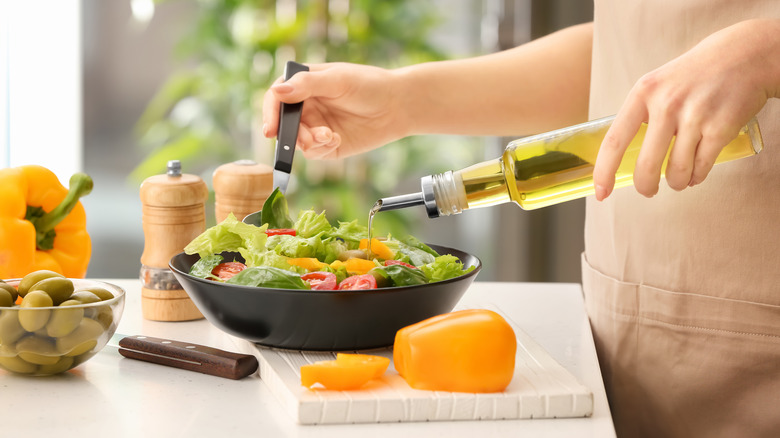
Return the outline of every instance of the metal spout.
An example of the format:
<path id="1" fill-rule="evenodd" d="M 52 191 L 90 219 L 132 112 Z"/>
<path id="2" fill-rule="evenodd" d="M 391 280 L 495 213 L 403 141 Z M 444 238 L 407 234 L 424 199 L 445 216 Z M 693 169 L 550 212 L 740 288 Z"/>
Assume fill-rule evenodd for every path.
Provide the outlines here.
<path id="1" fill-rule="evenodd" d="M 400 209 L 420 205 L 424 205 L 424 201 L 422 192 L 408 194 L 383 198 L 378 201 L 380 207 L 377 211 L 386 211 Z"/>
<path id="2" fill-rule="evenodd" d="M 378 207 L 377 211 L 386 211 L 400 209 L 420 205 L 424 205 L 429 218 L 434 218 L 439 217 L 439 212 L 434 195 L 433 186 L 433 180 L 432 176 L 427 176 L 421 179 L 421 192 L 383 198 L 379 199 L 377 202 Z"/>

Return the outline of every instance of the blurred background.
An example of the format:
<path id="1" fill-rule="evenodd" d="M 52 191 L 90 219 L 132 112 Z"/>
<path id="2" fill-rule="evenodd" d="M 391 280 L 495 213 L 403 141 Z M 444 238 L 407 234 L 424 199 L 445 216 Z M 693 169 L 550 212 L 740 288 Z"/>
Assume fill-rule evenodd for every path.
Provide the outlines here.
<path id="1" fill-rule="evenodd" d="M 37 0 L 26 2 L 4 2 L 0 9 L 0 165 L 42 164 L 54 170 L 64 184 L 72 173 L 81 169 L 93 177 L 96 189 L 84 200 L 93 247 L 88 277 L 137 278 L 144 241 L 139 186 L 148 176 L 164 173 L 167 160 L 180 159 L 184 172 L 200 175 L 211 188 L 211 175 L 218 166 L 242 158 L 272 164 L 273 143 L 259 135 L 260 103 L 267 87 L 282 74 L 284 62 L 356 62 L 392 68 L 421 62 L 474 56 L 513 47 L 567 26 L 592 20 L 592 2 L 585 0 Z M 425 241 L 453 247 L 478 255 L 484 264 L 479 280 L 579 282 L 585 202 L 580 200 L 527 213 L 514 204 L 471 211 L 451 217 L 428 219 L 422 208 L 377 215 L 374 225 L 378 233 L 411 234 Z M 510 139 L 420 135 L 400 141 L 364 155 L 337 162 L 310 161 L 297 154 L 288 199 L 292 213 L 304 209 L 326 210 L 329 220 L 367 220 L 368 210 L 379 197 L 418 191 L 421 176 L 456 169 L 499 156 Z M 208 225 L 214 225 L 213 194 L 207 205 Z"/>

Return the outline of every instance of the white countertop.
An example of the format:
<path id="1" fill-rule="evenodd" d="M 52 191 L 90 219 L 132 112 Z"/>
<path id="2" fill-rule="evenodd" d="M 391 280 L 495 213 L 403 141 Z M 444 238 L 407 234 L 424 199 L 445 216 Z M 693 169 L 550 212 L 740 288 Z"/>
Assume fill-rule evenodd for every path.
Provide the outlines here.
<path id="1" fill-rule="evenodd" d="M 590 418 L 395 423 L 301 426 L 285 412 L 257 374 L 238 381 L 123 358 L 114 347 L 109 346 L 87 362 L 64 374 L 50 377 L 23 377 L 0 370 L 0 435 L 34 437 L 62 436 L 95 437 L 209 437 L 213 436 L 312 437 L 352 437 L 445 436 L 449 438 L 497 436 L 608 437 L 615 435 L 588 322 L 585 314 L 580 285 L 557 283 L 502 283 L 477 281 L 470 287 L 460 303 L 468 305 L 494 304 L 594 394 L 594 413 Z M 201 344 L 233 351 L 238 350 L 228 337 L 205 320 L 187 322 L 157 322 L 145 320 L 141 317 L 140 280 L 107 280 L 127 290 L 126 307 L 117 332 L 129 335 L 140 334 Z"/>

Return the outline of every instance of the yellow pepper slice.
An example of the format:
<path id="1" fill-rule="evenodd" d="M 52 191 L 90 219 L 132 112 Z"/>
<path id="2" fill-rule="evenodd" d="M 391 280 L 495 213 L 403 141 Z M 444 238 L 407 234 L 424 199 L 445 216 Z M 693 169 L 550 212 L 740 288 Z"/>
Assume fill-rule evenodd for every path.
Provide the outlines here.
<path id="1" fill-rule="evenodd" d="M 365 274 L 369 271 L 378 266 L 372 260 L 368 260 L 357 258 L 351 258 L 343 262 L 345 268 L 350 275 L 361 275 Z"/>
<path id="2" fill-rule="evenodd" d="M 403 328 L 397 332 L 394 344 L 394 367 L 412 388 L 426 390 L 477 393 L 500 392 L 508 386 L 513 377 L 517 344 L 513 329 L 501 315 L 489 310 L 475 309 L 454 312 L 433 317 Z"/>
<path id="3" fill-rule="evenodd" d="M 286 261 L 291 265 L 301 267 L 309 271 L 316 271 L 321 270 L 323 266 L 328 266 L 328 264 L 321 262 L 316 258 L 291 258 Z"/>
<path id="4" fill-rule="evenodd" d="M 318 384 L 330 390 L 352 390 L 359 389 L 371 380 L 378 379 L 384 374 L 390 363 L 390 359 L 385 357 L 373 355 L 338 353 L 336 360 L 322 361 L 301 366 L 301 385 L 310 388 Z"/>
<path id="5" fill-rule="evenodd" d="M 86 215 L 79 198 L 89 193 L 93 184 L 90 177 L 82 173 L 75 174 L 70 181 L 70 191 L 62 186 L 54 173 L 42 166 L 30 165 L 13 168 L 0 169 L 0 278 L 20 278 L 31 272 L 39 270 L 51 270 L 72 278 L 81 278 L 85 276 L 91 253 L 91 242 L 86 230 Z"/>
<path id="6" fill-rule="evenodd" d="M 395 254 L 384 242 L 375 238 L 371 238 L 371 255 L 369 255 L 369 258 L 379 258 L 385 260 L 390 260 L 394 258 Z M 361 239 L 359 243 L 359 249 L 366 251 L 368 250 L 368 239 Z"/>

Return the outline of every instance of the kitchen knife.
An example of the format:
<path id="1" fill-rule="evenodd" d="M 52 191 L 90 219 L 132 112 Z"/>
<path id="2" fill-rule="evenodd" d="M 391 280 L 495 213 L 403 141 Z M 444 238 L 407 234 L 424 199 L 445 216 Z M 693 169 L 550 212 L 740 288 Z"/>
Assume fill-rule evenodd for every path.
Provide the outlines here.
<path id="1" fill-rule="evenodd" d="M 280 114 L 277 137 L 273 175 L 273 181 L 274 187 L 278 187 L 282 193 L 285 193 L 289 182 L 300 123 L 303 102 L 297 103 L 280 103 Z M 293 61 L 288 61 L 285 67 L 284 80 L 287 81 L 298 72 L 309 71 L 309 68 Z"/>
<path id="2" fill-rule="evenodd" d="M 115 334 L 112 338 L 110 343 L 118 346 L 119 353 L 124 357 L 178 368 L 237 380 L 252 374 L 258 369 L 258 362 L 255 356 L 230 352 L 197 344 L 139 335 L 129 336 Z"/>

